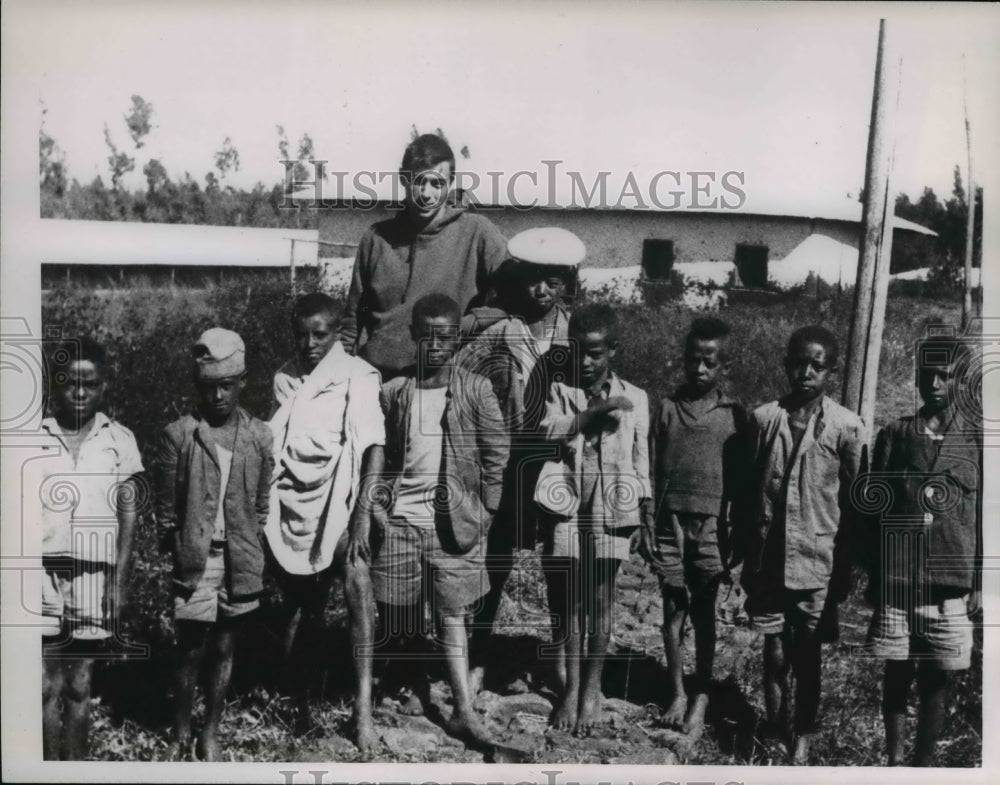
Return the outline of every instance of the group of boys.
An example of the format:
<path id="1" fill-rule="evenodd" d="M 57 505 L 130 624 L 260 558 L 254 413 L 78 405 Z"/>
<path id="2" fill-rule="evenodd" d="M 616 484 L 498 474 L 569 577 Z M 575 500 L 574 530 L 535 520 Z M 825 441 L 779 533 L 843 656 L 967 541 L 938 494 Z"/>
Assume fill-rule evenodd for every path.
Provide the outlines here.
<path id="1" fill-rule="evenodd" d="M 355 291 L 351 320 L 370 319 L 374 308 L 396 326 L 368 349 L 377 369 L 340 340 L 336 303 L 324 294 L 303 295 L 291 316 L 297 355 L 275 373 L 271 421 L 257 420 L 238 405 L 246 377 L 245 346 L 237 334 L 218 327 L 204 332 L 190 349 L 197 409 L 167 426 L 152 452 L 158 525 L 173 557 L 173 596 L 177 643 L 171 760 L 191 755 L 193 699 L 201 665 L 207 659 L 205 717 L 193 752 L 202 760 L 219 759 L 218 733 L 241 621 L 260 604 L 266 564 L 277 579 L 285 609 L 284 653 L 303 727 L 309 727 L 310 625 L 321 624 L 335 576 L 343 578 L 355 667 L 353 739 L 365 751 L 378 743 L 372 719 L 373 660 L 382 663 L 378 686 L 408 714 L 429 710 L 428 680 L 415 653 L 425 640 L 428 605 L 450 684 L 452 709 L 445 730 L 478 750 L 494 743 L 473 707 L 505 583 L 521 550 L 539 545 L 554 635 L 545 650 L 555 702 L 550 724 L 586 737 L 601 720 L 601 676 L 610 641 L 618 568 L 636 550 L 661 579 L 668 678 L 673 692 L 663 723 L 695 736 L 704 724 L 713 676 L 717 590 L 738 564 L 753 624 L 763 632 L 764 731 L 788 738 L 792 761 L 806 764 L 819 712 L 821 643 L 837 639 L 837 606 L 850 594 L 852 558 L 867 568 L 874 613 L 868 639 L 886 661 L 883 704 L 889 764 L 903 762 L 907 695 L 915 676 L 921 697 L 914 763 L 929 765 L 942 724 L 948 673 L 968 667 L 973 638 L 967 616 L 979 606 L 981 442 L 976 421 L 957 404 L 958 374 L 969 356 L 958 339 L 923 341 L 916 360 L 921 409 L 880 432 L 869 473 L 864 424 L 825 394 L 838 365 L 838 342 L 827 329 L 813 325 L 792 332 L 784 361 L 790 391 L 749 414 L 723 390 L 737 340 L 718 318 L 696 318 L 684 341 L 684 384 L 651 412 L 647 394 L 613 371 L 620 331 L 614 308 L 592 303 L 570 313 L 563 298 L 586 249 L 571 233 L 546 227 L 512 237 L 503 263 L 491 268 L 496 296 L 489 307 L 470 307 L 436 291 L 381 306 Z M 52 623 L 45 649 L 44 730 L 46 758 L 84 758 L 92 659 L 68 656 L 67 638 L 97 636 L 124 596 L 144 468 L 132 433 L 100 413 L 107 365 L 102 348 L 84 339 L 56 354 L 51 416 L 42 427 L 80 489 L 76 509 L 44 507 L 45 614 Z M 110 519 L 118 529 L 114 548 L 72 536 L 74 519 Z M 695 635 L 695 671 L 689 697 L 683 679 L 683 630 L 689 615 Z M 876 482 L 889 485 L 893 508 L 872 512 L 859 502 Z M 408 315 L 409 349 L 398 336 L 403 311 Z"/>

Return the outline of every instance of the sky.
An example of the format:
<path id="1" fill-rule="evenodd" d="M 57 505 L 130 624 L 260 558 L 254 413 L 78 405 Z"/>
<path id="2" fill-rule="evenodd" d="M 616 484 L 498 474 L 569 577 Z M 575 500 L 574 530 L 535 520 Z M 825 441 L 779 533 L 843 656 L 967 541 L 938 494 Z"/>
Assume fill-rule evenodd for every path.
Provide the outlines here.
<path id="1" fill-rule="evenodd" d="M 560 160 L 562 171 L 579 171 L 585 183 L 605 169 L 619 182 L 631 170 L 643 189 L 659 171 L 741 171 L 750 207 L 856 194 L 863 183 L 879 15 L 877 7 L 784 4 L 519 4 L 217 2 L 196 3 L 51 3 L 18 7 L 25 30 L 14 57 L 27 63 L 47 131 L 65 152 L 70 175 L 86 182 L 99 173 L 108 181 L 103 124 L 120 147 L 130 147 L 123 119 L 134 93 L 153 103 L 155 127 L 137 161 L 159 156 L 173 177 L 187 171 L 202 181 L 227 135 L 240 153 L 241 171 L 229 179 L 236 187 L 280 181 L 276 125 L 283 125 L 292 143 L 308 132 L 330 171 L 395 171 L 412 125 L 425 132 L 441 126 L 457 148 L 468 144 L 478 171 L 535 171 L 544 182 L 545 160 Z M 902 58 L 901 93 L 893 124 L 896 149 L 893 189 L 916 197 L 928 185 L 944 198 L 951 194 L 953 165 L 967 166 L 962 95 L 968 95 L 976 169 L 996 170 L 1000 65 L 1000 17 L 995 6 L 886 6 L 890 51 Z"/>

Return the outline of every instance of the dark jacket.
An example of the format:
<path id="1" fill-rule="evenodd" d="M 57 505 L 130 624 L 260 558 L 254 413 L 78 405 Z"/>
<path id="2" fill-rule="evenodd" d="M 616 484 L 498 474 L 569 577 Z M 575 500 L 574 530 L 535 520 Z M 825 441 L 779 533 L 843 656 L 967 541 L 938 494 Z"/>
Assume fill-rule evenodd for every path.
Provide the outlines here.
<path id="1" fill-rule="evenodd" d="M 509 440 L 497 400 L 487 379 L 480 375 L 466 372 L 456 368 L 446 392 L 447 399 L 444 412 L 441 478 L 448 485 L 447 502 L 438 509 L 435 525 L 443 547 L 459 553 L 467 552 L 487 534 L 492 518 L 500 503 L 505 469 L 509 455 Z M 385 472 L 392 484 L 393 499 L 398 490 L 407 447 L 415 377 L 410 375 L 393 378 L 382 386 L 382 405 L 386 418 Z"/>
<path id="2" fill-rule="evenodd" d="M 156 480 L 157 518 L 174 552 L 173 582 L 182 590 L 193 591 L 203 575 L 212 539 L 220 496 L 221 470 L 208 436 L 208 424 L 196 416 L 186 415 L 165 428 L 158 442 L 153 462 Z M 272 435 L 267 425 L 238 407 L 234 413 L 237 423 L 230 478 L 223 496 L 226 526 L 226 585 L 231 600 L 247 600 L 263 592 L 264 553 L 260 536 L 268 514 L 270 484 L 273 472 Z"/>
<path id="3" fill-rule="evenodd" d="M 417 234 L 403 215 L 374 224 L 359 242 L 346 308 L 341 325 L 341 341 L 348 352 L 361 357 L 389 376 L 415 363 L 415 348 L 409 333 L 412 304 L 425 295 L 439 292 L 452 296 L 463 310 L 476 303 L 487 290 L 490 276 L 506 257 L 506 242 L 496 227 L 485 217 L 465 212 L 465 208 L 449 205 L 426 227 Z"/>
<path id="4" fill-rule="evenodd" d="M 981 469 L 982 447 L 979 428 L 957 412 L 942 432 L 943 440 L 933 440 L 924 433 L 924 420 L 918 416 L 903 417 L 882 429 L 876 438 L 871 471 L 865 479 L 864 496 L 858 500 L 866 505 L 866 535 L 860 559 L 870 572 L 869 596 L 874 600 L 880 588 L 895 585 L 965 589 L 979 588 L 982 545 Z"/>

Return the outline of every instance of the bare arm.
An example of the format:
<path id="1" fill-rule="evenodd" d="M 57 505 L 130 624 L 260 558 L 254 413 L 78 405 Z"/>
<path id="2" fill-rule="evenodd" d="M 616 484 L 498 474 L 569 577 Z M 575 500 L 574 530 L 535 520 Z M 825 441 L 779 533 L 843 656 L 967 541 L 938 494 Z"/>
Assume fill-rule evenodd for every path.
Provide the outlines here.
<path id="1" fill-rule="evenodd" d="M 386 489 L 382 487 L 384 466 L 384 449 L 382 445 L 371 445 L 365 449 L 362 458 L 361 477 L 357 500 L 349 522 L 349 540 L 347 558 L 349 563 L 355 564 L 358 558 L 367 562 L 371 561 L 370 543 L 371 521 L 373 516 L 384 513 L 390 501 L 385 494 Z"/>

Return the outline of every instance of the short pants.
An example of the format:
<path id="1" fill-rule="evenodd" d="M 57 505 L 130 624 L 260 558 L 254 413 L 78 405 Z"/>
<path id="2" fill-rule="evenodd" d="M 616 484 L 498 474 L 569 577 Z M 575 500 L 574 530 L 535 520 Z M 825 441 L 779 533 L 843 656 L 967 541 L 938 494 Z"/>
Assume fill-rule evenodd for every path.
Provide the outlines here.
<path id="1" fill-rule="evenodd" d="M 454 614 L 464 613 L 487 593 L 489 586 L 485 565 L 486 541 L 485 536 L 468 552 L 460 554 L 448 552 L 443 548 L 435 527 L 413 525 L 400 518 L 390 518 L 385 528 L 384 535 L 373 557 L 370 572 L 375 599 L 384 604 L 396 606 L 414 605 L 426 600 L 430 602 L 433 613 Z"/>
<path id="2" fill-rule="evenodd" d="M 793 632 L 815 634 L 826 606 L 828 591 L 827 587 L 803 590 L 794 590 L 782 587 L 763 592 L 749 592 L 746 606 L 753 628 L 766 634 Z"/>
<path id="3" fill-rule="evenodd" d="M 260 604 L 258 599 L 239 602 L 230 601 L 226 587 L 226 577 L 224 545 L 213 542 L 210 549 L 204 572 L 193 593 L 185 597 L 175 589 L 174 604 L 174 620 L 213 623 L 222 618 L 234 618 L 255 610 Z"/>
<path id="4" fill-rule="evenodd" d="M 866 647 L 875 656 L 889 660 L 906 660 L 910 659 L 930 661 L 941 670 L 954 671 L 965 670 L 970 667 L 973 642 L 973 623 L 967 616 L 966 596 L 942 598 L 939 602 L 902 608 L 884 602 L 877 606 L 870 625 Z"/>
<path id="5" fill-rule="evenodd" d="M 650 566 L 660 579 L 661 585 L 679 589 L 689 588 L 693 593 L 699 593 L 718 580 L 724 570 L 719 549 L 717 516 L 693 513 L 666 511 L 667 519 L 657 527 L 656 541 L 660 552 L 660 558 Z M 681 529 L 684 543 L 678 543 L 674 527 Z"/>
<path id="6" fill-rule="evenodd" d="M 628 527 L 610 530 L 580 522 L 576 519 L 570 520 L 557 520 L 549 518 L 541 526 L 544 535 L 543 546 L 543 558 L 566 558 L 578 561 L 582 560 L 585 546 L 593 552 L 593 558 L 598 559 L 628 560 L 630 556 L 631 537 L 638 527 Z"/>
<path id="7" fill-rule="evenodd" d="M 65 627 L 72 629 L 90 627 L 104 628 L 104 608 L 106 577 L 106 567 L 105 563 L 84 561 L 67 558 L 43 558 L 44 572 L 42 598 L 42 613 L 45 624 L 43 636 L 61 635 Z"/>

